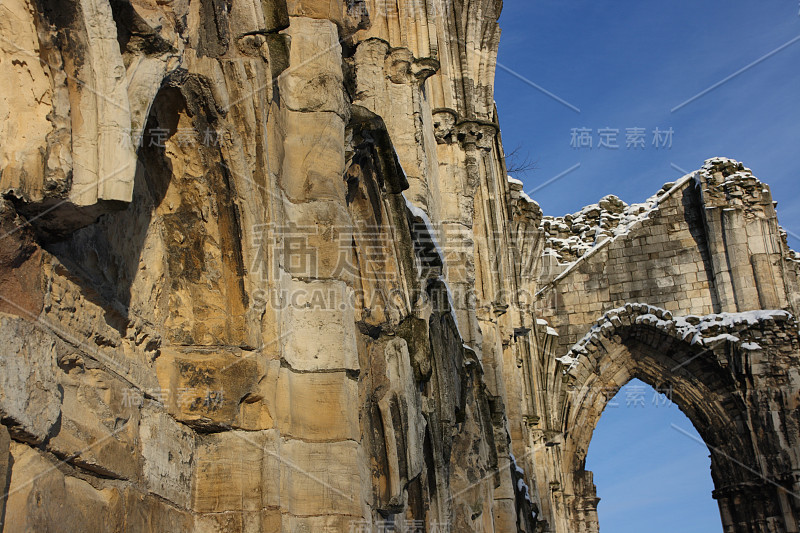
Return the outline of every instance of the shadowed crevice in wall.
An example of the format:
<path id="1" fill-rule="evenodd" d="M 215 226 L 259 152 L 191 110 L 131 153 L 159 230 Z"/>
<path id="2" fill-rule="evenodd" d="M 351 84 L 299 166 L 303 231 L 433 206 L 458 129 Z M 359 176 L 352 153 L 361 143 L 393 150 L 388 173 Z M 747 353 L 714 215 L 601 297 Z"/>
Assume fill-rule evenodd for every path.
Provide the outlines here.
<path id="1" fill-rule="evenodd" d="M 710 295 L 714 312 L 720 312 L 721 310 L 714 284 L 714 276 L 713 265 L 710 258 L 708 248 L 707 237 L 704 230 L 703 206 L 699 186 L 688 186 L 683 191 L 682 199 L 684 219 L 690 232 L 696 243 L 702 260 L 707 278 L 712 289 Z"/>
<path id="2" fill-rule="evenodd" d="M 236 194 L 220 154 L 218 133 L 214 126 L 217 116 L 213 103 L 207 100 L 209 93 L 201 81 L 183 77 L 173 85 L 168 81 L 153 103 L 138 156 L 134 198 L 127 209 L 117 214 L 105 215 L 94 225 L 76 232 L 64 241 L 49 245 L 48 249 L 71 272 L 74 281 L 86 286 L 86 294 L 97 295 L 95 303 L 110 313 L 109 319 L 124 336 L 130 323 L 141 317 L 155 324 L 166 323 L 170 343 L 190 345 L 207 343 L 213 338 L 225 345 L 243 343 L 243 326 L 229 323 L 228 319 L 243 321 L 247 301 L 243 287 L 244 267 L 241 249 L 241 224 L 234 199 Z M 231 291 L 228 308 L 215 313 L 212 307 L 202 321 L 176 322 L 168 311 L 169 306 L 178 304 L 174 298 L 191 298 L 182 305 L 204 306 L 201 295 L 190 296 L 193 284 L 217 284 L 224 293 Z M 146 251 L 154 248 L 164 250 L 163 264 L 153 263 Z M 202 172 L 185 165 L 192 160 L 208 162 Z"/>

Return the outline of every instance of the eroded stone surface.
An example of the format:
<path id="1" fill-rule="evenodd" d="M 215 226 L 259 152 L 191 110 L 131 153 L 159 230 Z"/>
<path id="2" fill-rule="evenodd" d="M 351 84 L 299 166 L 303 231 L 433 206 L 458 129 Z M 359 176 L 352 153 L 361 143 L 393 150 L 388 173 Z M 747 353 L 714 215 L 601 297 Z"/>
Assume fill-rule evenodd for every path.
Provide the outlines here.
<path id="1" fill-rule="evenodd" d="M 779 226 L 769 189 L 739 162 L 717 157 L 638 206 L 610 196 L 572 216 L 546 217 L 518 180 L 508 179 L 492 92 L 502 1 L 177 0 L 3 0 L 0 11 L 0 151 L 0 489 L 8 490 L 2 531 L 301 532 L 395 529 L 412 531 L 596 533 L 598 496 L 584 461 L 592 432 L 607 399 L 601 392 L 637 377 L 657 387 L 668 384 L 712 450 L 712 474 L 726 532 L 786 533 L 796 530 L 800 463 L 800 382 L 796 314 L 800 308 L 800 261 Z"/>
<path id="2" fill-rule="evenodd" d="M 3 315 L 0 319 L 2 354 L 0 358 L 0 410 L 4 423 L 20 438 L 36 443 L 43 442 L 60 417 L 63 393 L 56 382 L 57 372 L 57 358 L 56 339 L 25 320 Z"/>

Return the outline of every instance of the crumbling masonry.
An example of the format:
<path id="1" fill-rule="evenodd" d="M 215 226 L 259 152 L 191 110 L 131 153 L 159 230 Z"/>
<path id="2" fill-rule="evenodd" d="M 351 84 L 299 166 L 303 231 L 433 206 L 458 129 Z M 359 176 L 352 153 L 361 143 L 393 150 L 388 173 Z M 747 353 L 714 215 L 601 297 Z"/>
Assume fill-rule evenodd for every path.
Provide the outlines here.
<path id="1" fill-rule="evenodd" d="M 768 188 L 735 160 L 713 159 L 642 204 L 628 206 L 613 196 L 563 219 L 546 217 L 506 171 L 493 94 L 500 0 L 1 0 L 0 15 L 0 475 L 2 531 L 197 532 L 453 531 L 458 532 L 596 532 L 598 497 L 584 461 L 593 430 L 612 391 L 634 378 L 671 391 L 710 449 L 715 493 L 726 533 L 797 533 L 800 516 L 800 374 L 798 256 L 787 247 Z"/>

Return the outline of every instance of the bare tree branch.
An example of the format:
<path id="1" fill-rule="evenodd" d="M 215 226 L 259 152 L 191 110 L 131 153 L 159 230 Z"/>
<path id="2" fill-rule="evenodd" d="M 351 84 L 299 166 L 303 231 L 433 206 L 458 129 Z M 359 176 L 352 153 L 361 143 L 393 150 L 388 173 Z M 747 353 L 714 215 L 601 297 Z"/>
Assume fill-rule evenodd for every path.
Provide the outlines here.
<path id="1" fill-rule="evenodd" d="M 537 169 L 538 160 L 532 160 L 528 152 L 522 152 L 522 145 L 517 145 L 513 150 L 505 155 L 507 170 L 508 174 L 513 174 L 525 176 L 529 173 Z"/>

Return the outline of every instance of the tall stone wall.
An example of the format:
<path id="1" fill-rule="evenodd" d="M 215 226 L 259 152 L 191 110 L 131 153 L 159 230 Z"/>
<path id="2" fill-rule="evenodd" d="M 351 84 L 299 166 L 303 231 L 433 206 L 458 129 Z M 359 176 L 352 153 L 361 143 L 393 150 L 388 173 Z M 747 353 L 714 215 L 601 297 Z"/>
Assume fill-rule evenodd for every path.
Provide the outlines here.
<path id="1" fill-rule="evenodd" d="M 535 515 L 524 478 L 512 460 L 504 385 L 505 352 L 523 315 L 513 296 L 476 302 L 474 288 L 480 277 L 485 295 L 515 282 L 505 201 L 508 191 L 492 96 L 500 2 L 350 2 L 284 1 L 15 0 L 4 3 L 0 68 L 4 69 L 2 207 L 2 412 L 3 531 L 325 531 L 374 530 L 533 531 Z M 488 246 L 508 253 L 480 267 L 474 256 Z"/>
<path id="2" fill-rule="evenodd" d="M 609 310 L 631 302 L 645 302 L 681 314 L 705 315 L 719 310 L 713 276 L 709 262 L 708 244 L 704 237 L 702 211 L 697 187 L 690 177 L 662 190 L 652 211 L 640 214 L 641 219 L 618 235 L 608 236 L 578 260 L 568 266 L 549 283 L 544 285 L 538 295 L 542 318 L 547 319 L 558 333 L 558 349 L 564 353 L 583 336 L 595 320 Z"/>
<path id="3" fill-rule="evenodd" d="M 765 476 L 782 487 L 796 487 L 797 343 L 793 314 L 798 308 L 798 257 L 786 247 L 767 188 L 738 162 L 716 160 L 637 207 L 610 198 L 570 220 L 545 217 L 516 180 L 508 180 L 493 93 L 501 1 L 419 0 L 4 0 L 0 6 L 0 189 L 0 486 L 2 531 L 337 531 L 573 532 L 597 530 L 597 495 L 582 460 L 602 405 L 596 391 L 647 374 L 660 342 L 675 347 L 673 357 L 696 357 L 695 347 L 669 329 L 671 319 L 710 324 L 709 313 L 772 309 L 748 324 L 750 336 L 698 359 L 700 382 L 686 392 L 685 407 L 719 423 L 706 437 L 712 447 L 727 430 L 738 428 L 746 465 L 767 456 Z M 714 474 L 727 530 L 795 532 L 796 505 L 781 492 L 762 495 L 764 511 L 736 509 L 752 481 L 719 457 Z M 714 395 L 745 394 L 736 419 Z M 749 433 L 741 429 L 744 415 L 759 421 Z M 611 354 L 607 368 L 587 354 Z"/>

